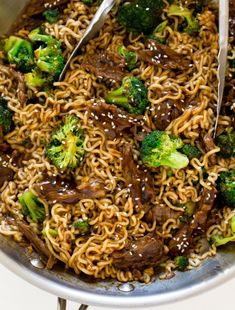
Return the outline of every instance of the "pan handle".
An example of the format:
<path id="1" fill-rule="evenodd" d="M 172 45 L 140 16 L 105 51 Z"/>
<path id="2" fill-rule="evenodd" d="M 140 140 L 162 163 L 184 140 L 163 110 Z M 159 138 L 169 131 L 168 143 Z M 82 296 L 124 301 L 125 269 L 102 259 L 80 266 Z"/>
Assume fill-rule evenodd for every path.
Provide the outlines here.
<path id="1" fill-rule="evenodd" d="M 66 300 L 62 298 L 58 297 L 57 304 L 57 310 L 66 310 L 67 306 L 67 300 Z M 82 304 L 82 306 L 81 304 L 78 310 L 86 310 L 88 307 L 88 305 L 86 305 Z"/>

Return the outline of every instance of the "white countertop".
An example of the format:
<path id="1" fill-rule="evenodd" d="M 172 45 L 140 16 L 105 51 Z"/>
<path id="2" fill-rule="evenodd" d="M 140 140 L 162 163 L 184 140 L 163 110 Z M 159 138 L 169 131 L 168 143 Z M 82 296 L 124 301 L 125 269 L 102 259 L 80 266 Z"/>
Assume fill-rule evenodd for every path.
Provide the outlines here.
<path id="1" fill-rule="evenodd" d="M 56 297 L 33 286 L 18 277 L 1 265 L 0 266 L 0 310 L 57 310 L 57 299 Z M 202 310 L 207 309 L 220 310 L 226 307 L 233 308 L 232 305 L 234 303 L 235 287 L 235 278 L 226 283 L 201 295 L 173 304 L 153 307 L 146 309 L 153 310 Z M 78 305 L 72 302 L 68 302 L 67 310 L 78 310 Z M 89 310 L 114 310 L 117 308 L 101 308 L 90 306 Z"/>

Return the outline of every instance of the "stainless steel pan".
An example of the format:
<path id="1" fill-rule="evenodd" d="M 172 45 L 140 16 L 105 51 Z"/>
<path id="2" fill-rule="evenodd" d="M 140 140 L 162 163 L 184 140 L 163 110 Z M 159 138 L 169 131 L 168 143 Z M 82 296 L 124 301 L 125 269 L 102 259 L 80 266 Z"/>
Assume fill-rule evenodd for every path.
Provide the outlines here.
<path id="1" fill-rule="evenodd" d="M 45 269 L 36 253 L 29 254 L 25 249 L 11 239 L 0 235 L 0 262 L 17 275 L 36 286 L 59 297 L 58 309 L 62 310 L 66 309 L 66 299 L 84 304 L 79 308 L 85 310 L 87 305 L 134 308 L 139 307 L 144 307 L 174 302 L 205 291 L 214 287 L 222 283 L 231 278 L 235 275 L 235 245 L 230 245 L 222 250 L 216 257 L 208 259 L 199 267 L 190 271 L 175 274 L 176 276 L 168 280 L 161 280 L 157 279 L 148 285 L 136 282 L 124 284 L 114 280 L 106 281 L 92 281 L 85 277 L 78 277 L 71 272 L 67 271 L 62 267 L 57 267 L 52 270 Z M 0 5 L 4 4 L 7 0 L 0 0 Z"/>

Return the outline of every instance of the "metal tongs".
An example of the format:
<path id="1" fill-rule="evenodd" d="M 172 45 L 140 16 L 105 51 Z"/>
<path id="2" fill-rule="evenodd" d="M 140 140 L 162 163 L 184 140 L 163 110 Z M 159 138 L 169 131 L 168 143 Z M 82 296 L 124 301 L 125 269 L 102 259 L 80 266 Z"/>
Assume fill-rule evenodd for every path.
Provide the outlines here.
<path id="1" fill-rule="evenodd" d="M 214 130 L 214 137 L 215 137 L 221 108 L 224 90 L 225 80 L 226 70 L 227 56 L 228 48 L 229 16 L 229 0 L 220 0 L 219 3 L 219 44 L 218 65 L 218 91 L 217 108 L 217 112 L 215 125 Z"/>
<path id="2" fill-rule="evenodd" d="M 73 57 L 75 57 L 81 47 L 94 37 L 102 27 L 104 25 L 106 17 L 115 4 L 117 0 L 104 0 L 98 9 L 96 13 L 90 23 L 85 32 L 68 59 L 60 75 L 59 80 L 60 82 L 63 78 L 65 73 L 66 72 Z"/>

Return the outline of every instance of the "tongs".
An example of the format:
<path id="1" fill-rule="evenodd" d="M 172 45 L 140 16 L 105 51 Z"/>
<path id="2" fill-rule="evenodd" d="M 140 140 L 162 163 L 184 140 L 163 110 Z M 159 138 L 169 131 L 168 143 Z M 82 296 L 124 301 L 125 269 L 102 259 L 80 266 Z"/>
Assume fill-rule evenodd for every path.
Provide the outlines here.
<path id="1" fill-rule="evenodd" d="M 227 56 L 228 48 L 229 16 L 229 0 L 220 0 L 219 3 L 219 45 L 218 66 L 218 90 L 217 107 L 217 111 L 215 124 L 214 131 L 214 137 L 215 137 L 219 119 L 222 102 L 224 90 L 225 80 L 226 70 Z"/>
<path id="2" fill-rule="evenodd" d="M 104 25 L 106 18 L 108 14 L 115 4 L 117 0 L 103 0 L 102 4 L 101 4 L 90 23 L 82 37 L 74 49 L 67 61 L 60 75 L 59 80 L 60 81 L 63 79 L 64 75 L 68 68 L 73 57 L 74 59 L 80 48 L 90 40 L 95 37 L 95 36 L 102 27 Z"/>

